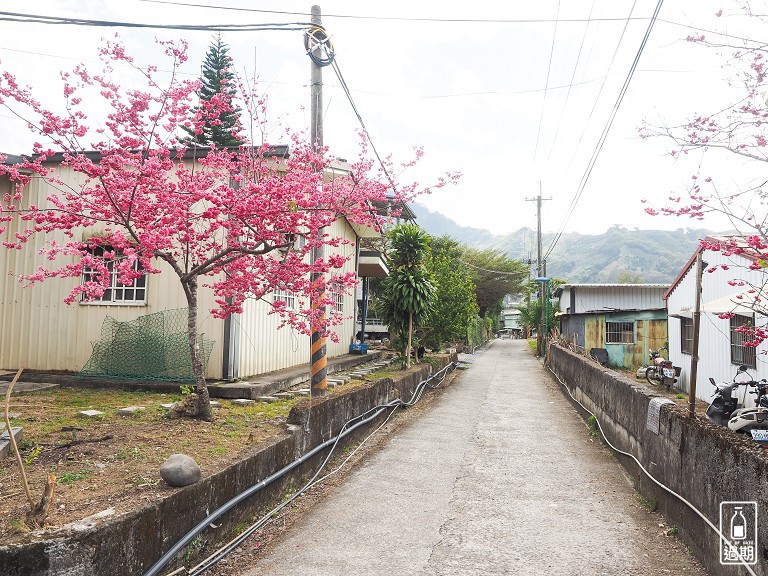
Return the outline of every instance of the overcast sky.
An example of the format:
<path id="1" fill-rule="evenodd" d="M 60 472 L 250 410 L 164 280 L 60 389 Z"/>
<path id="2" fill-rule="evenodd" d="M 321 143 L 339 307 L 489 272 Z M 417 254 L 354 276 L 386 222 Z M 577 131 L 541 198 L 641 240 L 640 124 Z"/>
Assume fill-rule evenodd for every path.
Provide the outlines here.
<path id="1" fill-rule="evenodd" d="M 677 124 L 692 114 L 718 109 L 733 100 L 722 65 L 725 60 L 713 51 L 685 41 L 691 26 L 741 34 L 749 24 L 732 1 L 669 0 L 664 4 L 602 151 L 579 198 L 580 185 L 656 6 L 656 0 L 420 1 L 359 2 L 328 0 L 321 3 L 323 22 L 333 41 L 338 64 L 377 149 L 401 161 L 409 160 L 413 146 L 424 146 L 425 160 L 401 178 L 429 184 L 448 169 L 464 172 L 460 184 L 422 199 L 426 205 L 464 225 L 486 228 L 500 235 L 536 225 L 535 203 L 525 200 L 544 192 L 543 229 L 596 234 L 617 223 L 629 228 L 725 227 L 724 222 L 653 218 L 644 214 L 642 199 L 658 204 L 671 193 L 678 196 L 702 161 L 699 154 L 675 161 L 668 153 L 670 141 L 638 139 L 637 129 L 642 122 Z M 190 0 L 184 5 L 145 0 L 97 1 L 4 1 L 2 11 L 142 23 L 185 24 L 226 24 L 307 22 L 311 3 L 294 1 Z M 308 129 L 309 66 L 300 31 L 224 33 L 239 74 L 257 78 L 259 89 L 269 97 L 269 139 L 280 144 L 284 128 Z M 0 69 L 13 72 L 45 102 L 61 97 L 57 72 L 83 62 L 97 66 L 100 38 L 114 36 L 115 29 L 2 21 L 0 25 Z M 359 124 L 332 70 L 324 68 L 325 143 L 340 157 L 356 158 Z M 158 54 L 153 38 L 179 38 L 173 30 L 119 29 L 120 36 L 139 64 L 154 64 Z M 0 152 L 19 154 L 31 151 L 31 142 L 22 123 L 0 108 Z M 187 73 L 196 76 L 212 36 L 211 32 L 183 32 L 191 47 Z M 741 174 L 743 166 L 731 158 L 705 165 L 721 174 Z"/>

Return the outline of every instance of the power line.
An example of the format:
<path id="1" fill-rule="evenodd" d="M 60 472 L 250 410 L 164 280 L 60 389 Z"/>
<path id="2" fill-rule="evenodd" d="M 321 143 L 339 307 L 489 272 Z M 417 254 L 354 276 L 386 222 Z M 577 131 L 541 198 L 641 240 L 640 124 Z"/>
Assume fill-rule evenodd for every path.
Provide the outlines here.
<path id="1" fill-rule="evenodd" d="M 529 18 L 515 19 L 487 18 L 445 18 L 423 17 L 375 16 L 344 14 L 324 14 L 322 18 L 334 18 L 391 21 L 422 22 L 449 23 L 483 23 L 487 24 L 530 23 L 550 23 L 558 21 L 548 18 Z M 167 0 L 136 0 L 140 2 L 221 10 L 299 16 L 310 16 L 307 12 L 272 10 L 224 6 L 186 2 L 174 2 Z M 585 22 L 584 18 L 559 19 L 560 22 Z M 623 21 L 624 18 L 616 17 L 614 18 L 603 18 L 602 21 Z M 637 17 L 636 20 L 647 20 L 649 17 Z"/>
<path id="2" fill-rule="evenodd" d="M 591 23 L 591 19 L 595 4 L 595 0 L 593 0 L 588 17 L 588 21 L 584 29 L 575 64 L 574 65 L 564 104 L 561 110 L 560 118 L 556 125 L 556 129 L 552 144 L 550 147 L 549 154 L 545 166 L 545 171 L 548 166 L 554 149 L 555 149 L 560 129 L 570 96 L 572 86 L 574 86 L 575 77 L 580 61 L 582 52 L 589 28 Z"/>
<path id="3" fill-rule="evenodd" d="M 614 63 L 628 27 L 628 21 L 623 28 L 607 70 L 586 121 L 585 122 L 578 140 L 574 148 L 568 164 L 569 168 L 580 145 L 586 133 L 587 128 L 596 108 Z M 634 10 L 637 2 L 637 1 L 635 0 L 630 11 L 630 17 Z"/>
<path id="4" fill-rule="evenodd" d="M 541 130 L 546 104 L 549 81 L 557 35 L 558 21 L 561 5 L 560 0 L 558 0 L 558 3 L 556 15 L 555 25 L 549 59 L 543 99 L 534 151 L 533 161 L 534 165 L 536 161 Z"/>
<path id="5" fill-rule="evenodd" d="M 655 22 L 664 0 L 658 0 L 657 4 L 642 41 L 637 51 L 624 83 L 615 103 L 608 120 L 597 145 L 594 150 L 589 162 L 565 219 L 552 243 L 548 249 L 544 258 L 546 260 L 554 249 L 557 244 L 568 221 L 585 188 L 615 118 L 628 88 L 640 58 L 649 38 Z"/>
<path id="6" fill-rule="evenodd" d="M 358 109 L 355 103 L 350 90 L 339 67 L 337 59 L 335 57 L 331 63 L 331 67 L 334 71 L 351 106 L 366 136 L 367 140 L 371 147 L 383 171 L 394 191 L 396 191 L 395 183 L 386 166 L 382 160 L 372 140 L 361 114 Z"/>
<path id="7" fill-rule="evenodd" d="M 519 271 L 513 272 L 505 271 L 491 270 L 476 266 L 463 261 L 459 260 L 460 263 L 471 268 L 490 273 L 504 275 L 512 275 L 521 276 L 524 274 Z"/>
<path id="8" fill-rule="evenodd" d="M 280 30 L 293 31 L 302 31 L 313 25 L 308 22 L 245 24 L 222 24 L 216 25 L 152 24 L 70 18 L 0 11 L 0 21 L 6 21 L 20 23 L 37 23 L 59 25 L 68 25 L 102 27 L 148 28 L 153 29 L 163 29 L 197 31 L 218 31 L 225 32 L 248 31 L 276 31 Z"/>

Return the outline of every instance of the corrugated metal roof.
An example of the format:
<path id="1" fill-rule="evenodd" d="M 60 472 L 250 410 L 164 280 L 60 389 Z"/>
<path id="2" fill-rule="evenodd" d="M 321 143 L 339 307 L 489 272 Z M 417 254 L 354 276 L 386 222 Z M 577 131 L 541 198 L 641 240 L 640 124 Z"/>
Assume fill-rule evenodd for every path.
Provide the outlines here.
<path id="1" fill-rule="evenodd" d="M 593 283 L 577 284 L 564 284 L 559 286 L 558 288 L 574 288 L 572 287 L 581 288 L 624 288 L 647 289 L 658 289 L 662 288 L 664 289 L 668 288 L 669 284 L 639 284 L 617 283 L 611 283 L 599 284 Z"/>

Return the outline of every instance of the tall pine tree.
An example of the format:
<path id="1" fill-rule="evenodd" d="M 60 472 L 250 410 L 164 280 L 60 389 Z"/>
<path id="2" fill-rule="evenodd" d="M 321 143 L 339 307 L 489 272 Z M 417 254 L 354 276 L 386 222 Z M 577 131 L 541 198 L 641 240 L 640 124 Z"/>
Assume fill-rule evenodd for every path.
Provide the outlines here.
<path id="1" fill-rule="evenodd" d="M 235 76 L 229 69 L 232 61 L 228 55 L 228 47 L 223 41 L 219 33 L 209 47 L 204 61 L 201 78 L 202 86 L 199 92 L 201 104 L 197 109 L 203 109 L 206 103 L 211 101 L 216 95 L 223 94 L 230 103 L 230 109 L 220 112 L 216 117 L 206 118 L 201 133 L 196 134 L 194 128 L 183 128 L 188 135 L 187 141 L 206 146 L 214 144 L 218 147 L 237 147 L 245 142 L 239 135 L 239 115 L 241 110 L 233 104 L 236 93 Z"/>

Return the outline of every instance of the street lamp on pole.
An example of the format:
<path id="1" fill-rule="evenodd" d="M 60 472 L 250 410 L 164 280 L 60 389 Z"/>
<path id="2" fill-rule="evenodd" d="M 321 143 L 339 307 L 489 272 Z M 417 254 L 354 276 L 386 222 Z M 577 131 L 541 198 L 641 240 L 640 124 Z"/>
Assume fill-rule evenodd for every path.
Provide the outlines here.
<path id="1" fill-rule="evenodd" d="M 542 340 L 543 354 L 546 357 L 548 327 L 548 315 L 549 293 L 549 284 L 550 278 L 546 277 L 538 277 L 533 280 L 542 284 L 543 286 L 544 300 L 542 310 L 543 316 L 544 332 Z"/>

